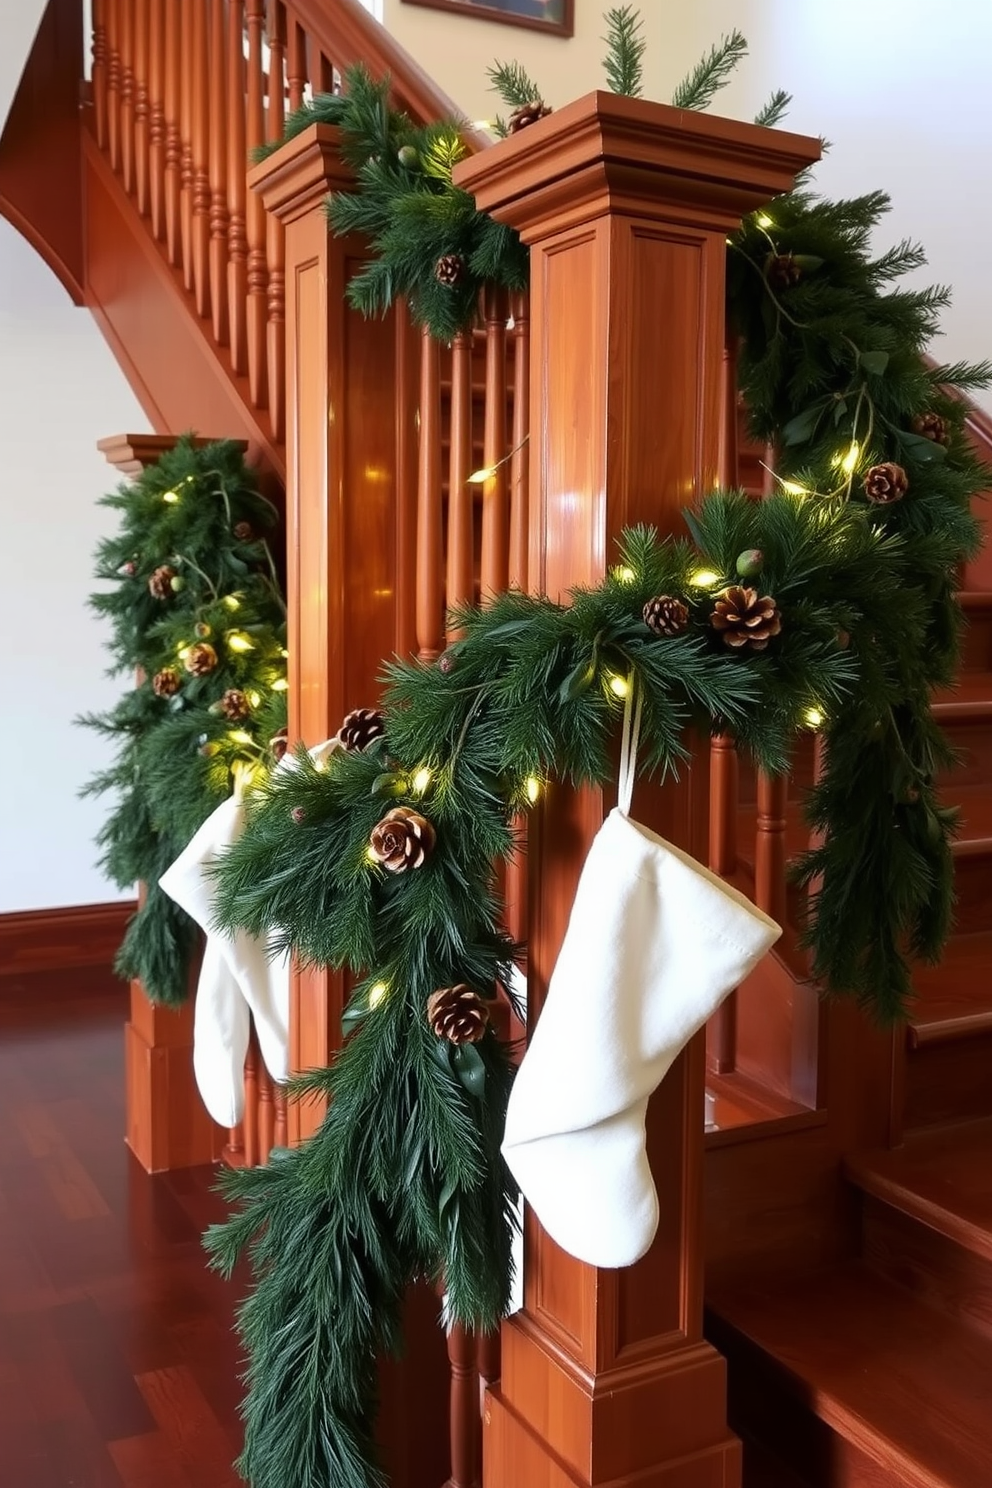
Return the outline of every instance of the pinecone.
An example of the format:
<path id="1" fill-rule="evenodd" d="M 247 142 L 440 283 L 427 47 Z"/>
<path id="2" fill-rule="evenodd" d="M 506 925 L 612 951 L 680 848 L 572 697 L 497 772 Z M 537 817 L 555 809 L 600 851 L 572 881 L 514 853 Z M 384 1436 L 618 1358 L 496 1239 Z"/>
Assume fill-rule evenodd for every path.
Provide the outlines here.
<path id="1" fill-rule="evenodd" d="M 161 565 L 153 571 L 148 580 L 148 590 L 153 597 L 160 600 L 164 600 L 172 596 L 172 581 L 176 576 L 176 570 L 168 565 Z"/>
<path id="2" fill-rule="evenodd" d="M 253 540 L 254 536 L 253 528 L 249 522 L 243 520 L 237 522 L 233 528 L 233 535 L 237 540 L 247 542 Z"/>
<path id="3" fill-rule="evenodd" d="M 754 650 L 765 650 L 771 638 L 781 632 L 781 617 L 775 600 L 769 596 L 760 596 L 755 589 L 732 584 L 719 593 L 710 620 L 711 627 L 721 633 L 724 643 L 736 649 L 749 646 Z"/>
<path id="4" fill-rule="evenodd" d="M 422 866 L 435 844 L 435 832 L 430 822 L 411 808 L 400 806 L 389 811 L 373 829 L 370 835 L 370 855 L 390 872 L 397 873 Z"/>
<path id="5" fill-rule="evenodd" d="M 462 277 L 465 267 L 465 261 L 460 255 L 453 253 L 448 253 L 439 258 L 436 262 L 434 272 L 436 280 L 442 285 L 450 287 L 458 283 Z"/>
<path id="6" fill-rule="evenodd" d="M 216 650 L 207 642 L 198 642 L 186 649 L 184 659 L 185 669 L 191 674 L 197 676 L 205 675 L 211 672 L 216 668 L 218 661 Z"/>
<path id="7" fill-rule="evenodd" d="M 441 654 L 437 661 L 437 665 L 442 674 L 447 675 L 453 671 L 456 664 L 455 656 L 452 651 L 448 650 Z"/>
<path id="8" fill-rule="evenodd" d="M 362 751 L 385 732 L 384 714 L 377 710 L 364 708 L 353 710 L 347 714 L 338 731 L 337 737 L 348 751 Z"/>
<path id="9" fill-rule="evenodd" d="M 948 444 L 949 434 L 945 419 L 940 415 L 932 411 L 928 411 L 915 416 L 912 421 L 912 428 L 915 433 L 934 442 L 943 446 Z"/>
<path id="10" fill-rule="evenodd" d="M 212 633 L 210 625 L 205 622 L 197 622 L 194 627 L 194 634 L 199 639 L 204 639 L 209 638 Z"/>
<path id="11" fill-rule="evenodd" d="M 269 740 L 269 748 L 276 762 L 279 762 L 286 754 L 288 747 L 288 728 L 284 727 L 276 732 Z"/>
<path id="12" fill-rule="evenodd" d="M 155 673 L 152 679 L 152 688 L 155 696 L 167 698 L 171 697 L 178 693 L 181 683 L 180 674 L 172 667 L 166 667 Z"/>
<path id="13" fill-rule="evenodd" d="M 907 474 L 903 467 L 894 462 L 885 462 L 873 466 L 868 470 L 864 478 L 864 489 L 869 501 L 881 505 L 892 504 L 902 499 L 908 489 L 909 484 Z"/>
<path id="14" fill-rule="evenodd" d="M 250 711 L 249 703 L 244 692 L 236 688 L 229 688 L 223 694 L 220 701 L 222 714 L 231 722 L 238 722 L 248 718 Z"/>
<path id="15" fill-rule="evenodd" d="M 689 611 L 687 605 L 679 599 L 668 595 L 660 595 L 652 598 L 645 605 L 642 611 L 644 622 L 651 631 L 660 636 L 673 637 L 686 630 L 689 620 Z"/>
<path id="16" fill-rule="evenodd" d="M 507 125 L 507 133 L 511 135 L 549 115 L 552 110 L 538 97 L 520 106 L 510 115 Z"/>
<path id="17" fill-rule="evenodd" d="M 430 1026 L 437 1038 L 444 1038 L 453 1044 L 476 1043 L 482 1039 L 489 1019 L 489 1009 L 480 995 L 466 984 L 458 984 L 451 987 L 440 989 L 431 994 L 427 1002 L 427 1018 Z"/>
<path id="18" fill-rule="evenodd" d="M 781 290 L 786 290 L 796 285 L 802 277 L 802 271 L 792 253 L 771 254 L 766 262 L 766 272 L 768 280 L 772 287 Z"/>

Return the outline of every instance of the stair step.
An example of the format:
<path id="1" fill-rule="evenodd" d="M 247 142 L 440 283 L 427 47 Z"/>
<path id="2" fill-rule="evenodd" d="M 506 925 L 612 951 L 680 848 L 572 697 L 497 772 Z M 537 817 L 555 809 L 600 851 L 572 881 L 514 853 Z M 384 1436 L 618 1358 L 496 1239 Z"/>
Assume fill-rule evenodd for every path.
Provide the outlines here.
<path id="1" fill-rule="evenodd" d="M 983 591 L 965 591 L 958 594 L 958 598 L 964 610 L 967 622 L 962 645 L 962 672 L 981 671 L 992 671 L 992 593 Z"/>
<path id="2" fill-rule="evenodd" d="M 953 937 L 947 946 L 939 966 L 916 966 L 913 973 L 914 999 L 907 1031 L 907 1043 L 914 1050 L 929 1044 L 951 1042 L 978 1034 L 992 1033 L 992 930 L 970 935 Z"/>
<path id="3" fill-rule="evenodd" d="M 983 1120 L 912 1135 L 900 1149 L 849 1155 L 844 1164 L 846 1176 L 865 1192 L 953 1239 L 957 1244 L 992 1263 L 992 1120 Z"/>
<path id="4" fill-rule="evenodd" d="M 730 1359 L 731 1399 L 740 1402 L 731 1415 L 736 1429 L 747 1429 L 749 1406 L 766 1415 L 763 1436 L 790 1448 L 790 1462 L 818 1488 L 970 1488 L 989 1488 L 992 1478 L 992 1341 L 926 1304 L 857 1261 L 815 1276 L 783 1280 L 779 1277 L 716 1297 L 709 1334 Z"/>

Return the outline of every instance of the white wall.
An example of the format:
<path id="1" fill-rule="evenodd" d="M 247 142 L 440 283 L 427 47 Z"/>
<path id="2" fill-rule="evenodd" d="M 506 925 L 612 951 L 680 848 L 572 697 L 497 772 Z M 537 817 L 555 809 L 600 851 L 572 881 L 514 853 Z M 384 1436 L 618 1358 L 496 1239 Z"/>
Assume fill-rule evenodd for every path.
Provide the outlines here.
<path id="1" fill-rule="evenodd" d="M 72 726 L 75 714 L 111 706 L 123 684 L 106 679 L 105 629 L 86 608 L 95 542 L 116 523 L 96 501 L 116 484 L 117 474 L 96 450 L 95 440 L 109 434 L 148 430 L 146 419 L 88 311 L 74 307 L 54 276 L 13 228 L 0 217 L 0 555 L 0 635 L 3 639 L 2 755 L 4 784 L 0 797 L 0 912 L 106 901 L 122 897 L 96 870 L 93 839 L 106 811 L 99 801 L 77 799 L 78 788 L 108 760 L 107 744 L 90 731 Z"/>
<path id="2" fill-rule="evenodd" d="M 988 245 L 992 235 L 992 192 L 986 189 L 992 148 L 992 91 L 987 74 L 992 48 L 992 4 L 987 0 L 952 0 L 936 10 L 928 0 L 691 0 L 639 0 L 646 40 L 645 96 L 667 101 L 679 80 L 708 47 L 736 25 L 749 38 L 750 55 L 739 67 L 737 80 L 718 98 L 714 111 L 749 120 L 775 87 L 785 87 L 796 100 L 783 127 L 828 138 L 834 146 L 816 177 L 822 190 L 837 197 L 882 188 L 893 197 L 893 209 L 882 230 L 882 247 L 907 235 L 924 242 L 930 262 L 918 281 L 951 283 L 956 301 L 944 321 L 946 336 L 933 350 L 942 357 L 979 360 L 992 355 L 992 276 L 988 271 Z M 487 88 L 485 69 L 495 59 L 520 61 L 544 90 L 548 102 L 559 105 L 605 84 L 602 68 L 605 0 L 575 0 L 576 35 L 567 41 L 518 28 L 385 0 L 384 21 L 396 38 L 474 121 L 493 116 L 499 105 Z M 992 393 L 982 399 L 992 410 Z"/>

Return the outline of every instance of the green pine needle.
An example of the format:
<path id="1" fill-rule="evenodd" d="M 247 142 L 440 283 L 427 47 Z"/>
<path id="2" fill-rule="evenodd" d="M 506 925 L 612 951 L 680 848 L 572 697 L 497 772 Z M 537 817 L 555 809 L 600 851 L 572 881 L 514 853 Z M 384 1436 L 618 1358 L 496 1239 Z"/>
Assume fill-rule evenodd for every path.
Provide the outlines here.
<path id="1" fill-rule="evenodd" d="M 728 83 L 736 67 L 748 51 L 747 41 L 739 30 L 735 29 L 710 49 L 676 89 L 671 101 L 674 107 L 699 111 L 707 109 L 717 92 Z"/>
<path id="2" fill-rule="evenodd" d="M 606 12 L 607 34 L 604 39 L 607 43 L 608 51 L 604 66 L 610 89 L 617 94 L 634 97 L 641 96 L 643 89 L 643 76 L 642 59 L 647 43 L 641 34 L 642 20 L 639 11 L 631 4 L 611 8 Z"/>
<path id="3" fill-rule="evenodd" d="M 539 87 L 530 77 L 523 66 L 517 61 L 501 62 L 497 60 L 487 70 L 487 76 L 490 80 L 490 91 L 496 92 L 504 104 L 510 109 L 514 110 L 543 97 Z"/>
<path id="4" fill-rule="evenodd" d="M 764 127 L 774 127 L 785 117 L 793 99 L 792 95 L 785 90 L 777 89 L 770 96 L 762 108 L 755 117 L 754 123 Z"/>

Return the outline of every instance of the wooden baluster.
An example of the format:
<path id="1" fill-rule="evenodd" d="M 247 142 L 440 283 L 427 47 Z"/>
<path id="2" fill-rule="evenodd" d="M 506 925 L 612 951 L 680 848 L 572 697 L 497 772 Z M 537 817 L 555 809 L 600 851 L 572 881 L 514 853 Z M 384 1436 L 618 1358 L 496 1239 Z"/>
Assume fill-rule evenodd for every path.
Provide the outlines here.
<path id="1" fill-rule="evenodd" d="M 287 83 L 289 109 L 295 111 L 303 104 L 308 77 L 307 66 L 306 35 L 300 24 L 294 21 L 290 24 L 287 42 Z"/>
<path id="2" fill-rule="evenodd" d="M 283 224 L 275 214 L 268 214 L 266 220 L 266 258 L 268 273 L 267 330 L 266 338 L 268 406 L 273 439 L 280 443 L 284 437 L 285 401 L 285 244 Z M 269 81 L 266 126 L 269 141 L 282 140 L 285 120 L 285 88 L 286 18 L 284 0 L 269 0 L 268 38 L 269 42 Z"/>
<path id="3" fill-rule="evenodd" d="M 709 831 L 709 868 L 725 878 L 735 873 L 738 859 L 737 822 L 739 787 L 739 764 L 735 741 L 729 733 L 713 735 L 710 741 Z M 707 1030 L 707 1056 L 709 1068 L 717 1073 L 728 1073 L 736 1067 L 737 990 L 726 998 L 710 1021 Z"/>
<path id="4" fill-rule="evenodd" d="M 242 1124 L 244 1144 L 244 1166 L 253 1167 L 259 1165 L 259 1073 L 260 1057 L 253 1029 L 245 1061 L 244 1072 L 244 1112 Z"/>
<path id="5" fill-rule="evenodd" d="M 755 896 L 756 904 L 780 924 L 785 926 L 787 914 L 787 883 L 786 819 L 789 777 L 785 774 L 773 775 L 759 771 L 757 783 L 757 820 L 756 843 Z"/>
<path id="6" fill-rule="evenodd" d="M 139 212 L 144 215 L 148 212 L 149 192 L 149 0 L 135 0 L 133 71 L 135 195 Z"/>
<path id="7" fill-rule="evenodd" d="M 125 191 L 131 193 L 134 182 L 134 9 L 136 0 L 118 0 L 120 21 L 120 52 L 121 56 L 120 101 L 121 175 Z"/>
<path id="8" fill-rule="evenodd" d="M 209 289 L 213 336 L 217 345 L 226 345 L 228 340 L 227 274 L 228 222 L 227 158 L 226 137 L 228 118 L 226 94 L 227 59 L 226 54 L 227 34 L 225 0 L 210 0 L 209 103 L 209 180 L 210 190 Z M 238 101 L 231 99 L 232 110 Z"/>
<path id="9" fill-rule="evenodd" d="M 330 94 L 336 92 L 333 63 L 321 52 L 318 59 L 317 76 L 316 80 L 317 84 L 316 91 L 321 94 Z"/>
<path id="10" fill-rule="evenodd" d="M 258 1074 L 259 1116 L 259 1163 L 268 1163 L 274 1140 L 274 1120 L 273 1083 L 263 1060 L 260 1057 Z"/>
<path id="11" fill-rule="evenodd" d="M 124 0 L 103 0 L 106 20 L 107 84 L 107 146 L 111 167 L 116 172 L 120 166 L 121 145 L 120 140 L 120 96 L 121 74 L 120 41 L 120 7 Z"/>
<path id="12" fill-rule="evenodd" d="M 737 488 L 738 482 L 738 392 L 737 369 L 737 337 L 728 326 L 721 370 L 721 418 L 719 432 L 718 459 L 718 484 L 724 490 Z"/>
<path id="13" fill-rule="evenodd" d="M 158 241 L 165 235 L 165 159 L 166 137 L 165 102 L 165 20 L 166 0 L 150 0 L 149 31 L 149 139 L 148 147 L 149 203 L 152 233 Z"/>
<path id="14" fill-rule="evenodd" d="M 245 64 L 243 47 L 244 25 L 244 0 L 228 0 L 227 85 L 228 103 L 227 158 L 228 251 L 227 282 L 228 332 L 233 370 L 240 375 L 247 369 L 246 303 L 247 287 L 246 177 L 248 166 L 245 124 Z"/>
<path id="15" fill-rule="evenodd" d="M 193 73 L 190 62 L 196 19 L 196 0 L 182 0 L 181 45 L 179 56 L 181 158 L 181 183 L 180 206 L 181 242 L 184 287 L 191 292 L 193 287 L 193 233 L 192 229 L 194 172 L 193 155 Z"/>
<path id="16" fill-rule="evenodd" d="M 228 1129 L 228 1139 L 225 1145 L 223 1156 L 225 1163 L 232 1168 L 239 1168 L 245 1165 L 243 1127 L 241 1123 Z"/>
<path id="17" fill-rule="evenodd" d="M 396 594 L 396 650 L 404 659 L 412 656 L 417 650 L 417 541 L 419 462 L 420 453 L 418 400 L 419 396 L 421 338 L 411 320 L 405 301 L 397 305 L 395 321 L 395 357 L 396 377 L 394 395 L 395 416 L 396 526 L 395 588 Z"/>
<path id="18" fill-rule="evenodd" d="M 529 475 L 530 463 L 528 443 L 530 412 L 530 347 L 529 298 L 525 290 L 512 295 L 511 310 L 513 317 L 514 380 L 512 442 L 513 453 L 510 463 L 510 498 L 509 585 L 523 591 L 527 590 L 528 570 Z"/>
<path id="19" fill-rule="evenodd" d="M 472 332 L 468 330 L 458 333 L 453 341 L 451 363 L 450 426 L 447 553 L 446 608 L 472 603 L 474 598 L 474 546 L 473 519 L 474 487 L 467 483 L 472 470 Z M 449 629 L 447 639 L 449 643 L 458 637 L 456 631 Z"/>
<path id="20" fill-rule="evenodd" d="M 450 1427 L 451 1473 L 445 1488 L 479 1488 L 479 1389 L 476 1368 L 476 1344 L 475 1335 L 456 1323 L 448 1332 L 447 1345 L 451 1372 L 449 1421 Z"/>
<path id="21" fill-rule="evenodd" d="M 186 50 L 192 66 L 192 157 L 193 161 L 192 220 L 193 289 L 197 315 L 205 318 L 210 312 L 209 252 L 211 217 L 210 150 L 210 104 L 208 0 L 194 0 L 192 43 Z"/>
<path id="22" fill-rule="evenodd" d="M 164 117 L 165 121 L 164 188 L 165 237 L 169 262 L 174 265 L 180 262 L 181 249 L 180 226 L 180 203 L 182 160 L 181 114 L 182 30 L 183 7 L 174 0 L 170 0 L 165 9 Z"/>
<path id="23" fill-rule="evenodd" d="M 266 241 L 266 214 L 260 196 L 253 192 L 248 195 L 246 219 L 248 250 L 246 320 L 249 396 L 254 407 L 263 407 L 266 402 L 266 326 L 267 304 Z M 263 91 L 262 42 L 264 28 L 265 0 L 247 0 L 248 55 L 247 64 L 247 142 L 249 154 L 265 142 Z"/>
<path id="24" fill-rule="evenodd" d="M 482 293 L 486 338 L 484 463 L 486 468 L 495 467 L 494 473 L 483 486 L 481 590 L 483 600 L 506 589 L 508 580 L 509 522 L 508 517 L 508 473 L 506 464 L 501 463 L 507 454 L 506 399 L 506 336 L 507 304 L 505 291 L 490 284 Z"/>
<path id="25" fill-rule="evenodd" d="M 287 1122 L 287 1098 L 285 1085 L 275 1082 L 274 1087 L 274 1118 L 273 1147 L 284 1148 L 288 1145 Z"/>
<path id="26" fill-rule="evenodd" d="M 102 151 L 107 147 L 107 80 L 108 46 L 106 12 L 109 0 L 92 0 L 91 74 L 95 132 L 98 145 Z"/>
<path id="27" fill-rule="evenodd" d="M 421 337 L 421 350 L 417 538 L 417 632 L 418 654 L 422 661 L 434 660 L 440 653 L 443 633 L 442 583 L 442 544 L 440 377 L 440 357 L 438 344 L 424 328 Z"/>

